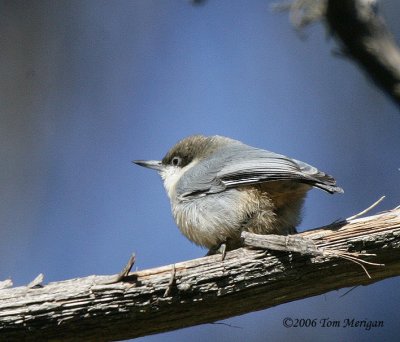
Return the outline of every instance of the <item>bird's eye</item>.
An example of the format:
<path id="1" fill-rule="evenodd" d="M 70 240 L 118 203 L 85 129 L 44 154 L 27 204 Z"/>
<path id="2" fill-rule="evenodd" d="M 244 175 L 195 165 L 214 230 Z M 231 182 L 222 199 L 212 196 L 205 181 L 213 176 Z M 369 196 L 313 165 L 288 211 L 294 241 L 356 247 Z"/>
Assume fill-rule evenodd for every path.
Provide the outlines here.
<path id="1" fill-rule="evenodd" d="M 177 156 L 176 156 L 174 157 L 173 157 L 171 161 L 171 165 L 176 166 L 180 166 L 182 161 L 182 158 Z"/>

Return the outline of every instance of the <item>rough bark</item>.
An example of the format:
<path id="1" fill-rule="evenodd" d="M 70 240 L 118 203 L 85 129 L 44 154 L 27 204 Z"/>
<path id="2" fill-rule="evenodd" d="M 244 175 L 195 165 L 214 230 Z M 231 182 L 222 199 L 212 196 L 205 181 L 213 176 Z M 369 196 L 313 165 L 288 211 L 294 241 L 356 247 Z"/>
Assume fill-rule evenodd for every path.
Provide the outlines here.
<path id="1" fill-rule="evenodd" d="M 304 238 L 305 246 L 299 253 L 243 248 L 229 252 L 223 261 L 220 254 L 161 267 L 131 273 L 120 282 L 111 283 L 120 276 L 94 276 L 51 283 L 39 288 L 36 280 L 30 286 L 0 289 L 0 339 L 7 341 L 72 340 L 99 341 L 125 339 L 206 323 L 308 297 L 345 287 L 370 284 L 400 274 L 400 209 L 396 209 L 378 215 L 337 223 L 288 238 L 287 243 L 276 248 L 293 250 L 293 246 Z M 366 265 L 371 279 L 358 264 L 332 254 L 326 251 L 373 253 L 377 256 L 364 256 L 364 260 L 386 265 L 382 266 Z M 246 244 L 257 245 L 263 238 L 248 234 L 243 237 Z"/>

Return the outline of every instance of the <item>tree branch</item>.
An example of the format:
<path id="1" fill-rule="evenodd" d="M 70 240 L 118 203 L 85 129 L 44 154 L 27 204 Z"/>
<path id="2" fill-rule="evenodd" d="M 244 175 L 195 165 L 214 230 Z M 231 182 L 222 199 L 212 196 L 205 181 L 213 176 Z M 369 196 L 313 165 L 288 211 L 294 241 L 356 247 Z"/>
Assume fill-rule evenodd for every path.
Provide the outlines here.
<path id="1" fill-rule="evenodd" d="M 384 18 L 377 13 L 377 1 L 373 0 L 293 0 L 290 4 L 277 5 L 277 9 L 289 10 L 291 21 L 298 30 L 318 20 L 325 19 L 330 31 L 340 43 L 342 55 L 351 58 L 360 66 L 379 88 L 392 98 L 396 104 L 400 106 L 400 50 L 385 23 Z"/>
<path id="2" fill-rule="evenodd" d="M 291 301 L 309 297 L 345 287 L 370 284 L 400 274 L 400 208 L 373 216 L 337 223 L 296 235 L 291 242 L 304 239 L 316 247 L 318 251 L 336 251 L 332 255 L 317 256 L 308 248 L 299 253 L 270 251 L 244 248 L 228 252 L 224 260 L 218 255 L 211 256 L 156 268 L 129 273 L 122 281 L 113 283 L 117 276 L 94 276 L 51 283 L 42 287 L 19 287 L 0 290 L 0 335 L 3 340 L 56 340 L 70 341 L 77 340 L 96 341 L 132 338 L 220 320 L 229 317 L 267 308 Z M 385 266 L 367 266 L 370 279 L 358 264 L 334 255 L 337 251 L 353 253 L 374 253 L 377 257 L 365 256 L 364 261 L 385 264 Z M 245 243 L 259 240 L 252 234 L 244 236 Z"/>
<path id="3" fill-rule="evenodd" d="M 346 54 L 351 56 L 367 73 L 377 85 L 383 90 L 400 106 L 400 51 L 392 35 L 386 25 L 383 18 L 376 13 L 376 5 L 375 1 L 367 0 L 329 0 L 327 7 L 326 18 L 331 30 L 342 43 Z"/>

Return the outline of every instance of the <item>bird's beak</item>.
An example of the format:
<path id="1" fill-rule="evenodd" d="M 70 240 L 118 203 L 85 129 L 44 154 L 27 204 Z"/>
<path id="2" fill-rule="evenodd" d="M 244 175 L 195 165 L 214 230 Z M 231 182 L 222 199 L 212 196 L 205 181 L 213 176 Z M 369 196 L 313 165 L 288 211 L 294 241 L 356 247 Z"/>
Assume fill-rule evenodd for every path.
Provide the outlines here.
<path id="1" fill-rule="evenodd" d="M 149 160 L 148 161 L 144 160 L 134 160 L 132 162 L 143 167 L 144 167 L 160 171 L 163 169 L 163 165 L 162 165 L 161 161 Z"/>

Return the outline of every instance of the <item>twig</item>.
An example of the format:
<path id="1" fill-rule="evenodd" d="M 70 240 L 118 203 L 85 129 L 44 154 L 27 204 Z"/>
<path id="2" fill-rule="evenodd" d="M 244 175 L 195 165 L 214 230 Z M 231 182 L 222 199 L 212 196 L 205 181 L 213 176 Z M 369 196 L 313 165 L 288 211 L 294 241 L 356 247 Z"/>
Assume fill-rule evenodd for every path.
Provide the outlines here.
<path id="1" fill-rule="evenodd" d="M 172 266 L 171 277 L 166 289 L 164 293 L 163 297 L 168 297 L 172 292 L 174 286 L 176 282 L 176 268 L 174 263 Z"/>
<path id="2" fill-rule="evenodd" d="M 364 271 L 368 277 L 368 278 L 372 278 L 371 277 L 369 273 L 363 264 L 383 267 L 386 265 L 377 263 L 369 262 L 358 257 L 361 256 L 376 256 L 376 254 L 369 254 L 365 253 L 365 254 L 354 252 L 348 252 L 337 250 L 326 249 L 320 248 L 322 252 L 322 256 L 329 257 L 327 256 L 332 256 L 345 259 L 355 263 L 359 265 Z"/>
<path id="3" fill-rule="evenodd" d="M 126 265 L 119 274 L 112 276 L 108 277 L 107 280 L 101 280 L 97 282 L 97 285 L 104 285 L 113 284 L 124 280 L 129 274 L 135 262 L 136 258 L 135 254 L 133 253 L 129 259 Z"/>
<path id="4" fill-rule="evenodd" d="M 44 279 L 44 277 L 43 273 L 41 273 L 36 277 L 26 286 L 29 288 L 38 288 L 43 287 L 42 283 Z"/>
<path id="5" fill-rule="evenodd" d="M 385 265 L 366 261 L 360 258 L 362 256 L 376 256 L 376 254 L 371 254 L 354 252 L 350 252 L 329 248 L 325 248 L 317 245 L 313 240 L 299 236 L 291 235 L 286 236 L 270 234 L 268 235 L 262 235 L 246 232 L 242 232 L 243 243 L 247 246 L 261 248 L 272 250 L 298 253 L 315 257 L 335 257 L 345 259 L 355 263 L 361 267 L 370 279 L 370 275 L 363 264 L 377 266 L 383 266 Z"/>
<path id="6" fill-rule="evenodd" d="M 364 215 L 374 208 L 379 204 L 385 199 L 385 196 L 383 196 L 375 202 L 370 206 L 364 210 L 359 213 L 348 218 L 345 220 L 348 221 L 353 220 L 359 217 Z"/>
<path id="7" fill-rule="evenodd" d="M 351 292 L 360 285 L 356 285 L 358 286 L 354 286 L 352 287 L 347 291 L 338 298 L 341 298 L 345 296 Z"/>

